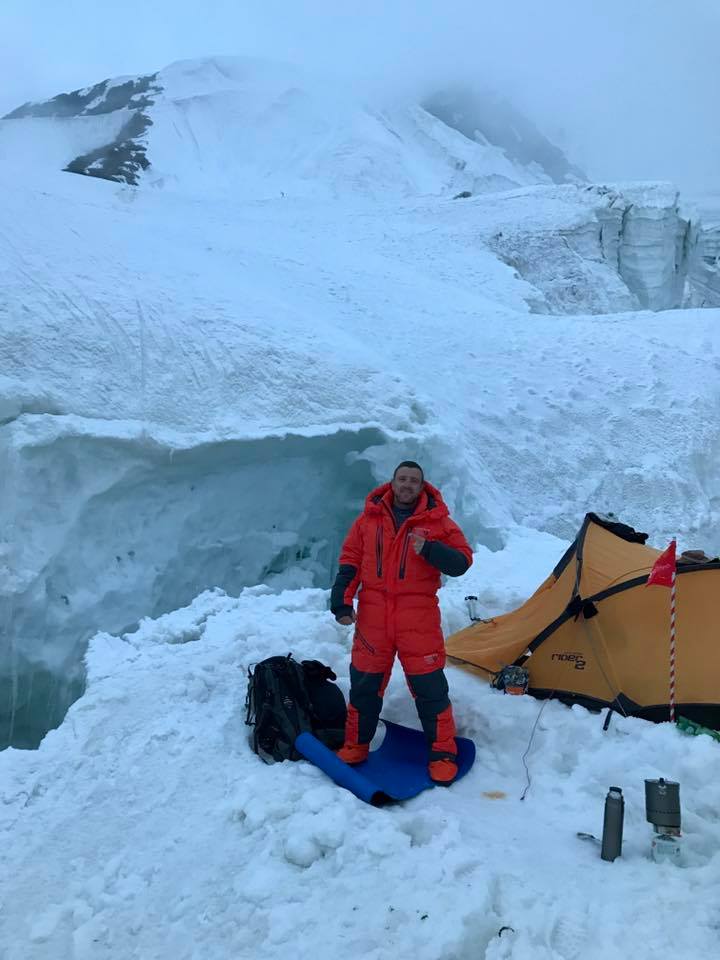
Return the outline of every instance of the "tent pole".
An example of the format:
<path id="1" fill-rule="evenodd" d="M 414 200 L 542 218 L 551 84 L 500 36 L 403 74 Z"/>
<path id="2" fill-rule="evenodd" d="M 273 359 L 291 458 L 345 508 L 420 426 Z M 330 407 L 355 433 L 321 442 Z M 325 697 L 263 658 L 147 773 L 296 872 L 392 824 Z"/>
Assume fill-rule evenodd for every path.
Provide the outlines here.
<path id="1" fill-rule="evenodd" d="M 675 724 L 675 689 L 676 679 L 675 670 L 676 648 L 675 644 L 676 624 L 676 571 L 674 566 L 672 572 L 671 595 L 670 630 L 670 696 L 669 700 L 670 718 L 671 723 Z"/>

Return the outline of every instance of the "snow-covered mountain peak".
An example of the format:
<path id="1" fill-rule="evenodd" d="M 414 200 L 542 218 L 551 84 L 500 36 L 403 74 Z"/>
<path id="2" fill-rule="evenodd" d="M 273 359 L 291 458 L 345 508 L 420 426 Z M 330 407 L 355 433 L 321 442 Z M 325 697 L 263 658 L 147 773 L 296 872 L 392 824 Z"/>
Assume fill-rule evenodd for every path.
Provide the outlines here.
<path id="1" fill-rule="evenodd" d="M 167 99 L 179 99 L 231 91 L 266 93 L 279 92 L 288 87 L 318 84 L 322 82 L 319 76 L 309 70 L 287 62 L 246 56 L 210 56 L 175 61 L 159 71 L 158 78 Z"/>
<path id="2" fill-rule="evenodd" d="M 176 62 L 154 74 L 110 80 L 35 104 L 26 104 L 9 114 L 0 128 L 0 139 L 11 162 L 19 157 L 24 174 L 37 163 L 106 179 L 196 192 L 267 198 L 282 195 L 333 197 L 356 195 L 376 197 L 485 192 L 547 182 L 552 178 L 543 171 L 542 156 L 514 154 L 491 137 L 469 138 L 411 101 L 390 93 L 371 102 L 337 81 L 288 64 L 243 57 L 210 57 Z M 18 120 L 27 125 L 18 131 Z"/>

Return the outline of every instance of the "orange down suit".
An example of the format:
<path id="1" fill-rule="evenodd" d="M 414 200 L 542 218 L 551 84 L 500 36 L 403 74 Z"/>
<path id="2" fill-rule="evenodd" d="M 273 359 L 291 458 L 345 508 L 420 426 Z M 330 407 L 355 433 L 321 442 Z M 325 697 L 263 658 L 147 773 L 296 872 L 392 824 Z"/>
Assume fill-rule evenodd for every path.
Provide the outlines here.
<path id="1" fill-rule="evenodd" d="M 331 609 L 337 618 L 350 613 L 356 590 L 360 589 L 350 671 L 351 683 L 345 743 L 369 743 L 375 732 L 396 652 L 399 657 L 427 739 L 431 760 L 455 755 L 455 727 L 444 670 L 445 652 L 437 595 L 442 573 L 456 576 L 465 572 L 472 562 L 472 552 L 460 528 L 451 519 L 439 490 L 425 482 L 414 511 L 399 527 L 393 511 L 393 492 L 389 482 L 369 493 L 363 513 L 354 521 L 341 550 L 339 569 L 331 595 Z M 412 547 L 411 532 L 418 533 L 426 542 L 419 556 Z"/>

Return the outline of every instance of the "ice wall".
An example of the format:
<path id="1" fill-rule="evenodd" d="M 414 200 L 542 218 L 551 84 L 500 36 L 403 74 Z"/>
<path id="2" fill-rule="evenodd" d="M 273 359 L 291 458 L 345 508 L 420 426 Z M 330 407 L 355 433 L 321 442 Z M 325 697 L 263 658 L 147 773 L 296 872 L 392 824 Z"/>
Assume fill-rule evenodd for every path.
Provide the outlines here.
<path id="1" fill-rule="evenodd" d="M 127 631 L 143 616 L 154 617 L 184 605 L 205 588 L 218 587 L 237 595 L 245 586 L 258 583 L 288 587 L 329 585 L 343 535 L 374 480 L 362 451 L 383 441 L 378 431 L 370 429 L 318 437 L 291 436 L 198 445 L 175 450 L 138 435 L 126 437 L 49 429 L 50 417 L 23 418 L 4 428 L 13 434 L 5 455 L 5 509 L 13 518 L 0 557 L 3 574 L 0 589 L 0 615 L 10 652 L 0 665 L 0 745 L 35 746 L 47 730 L 58 723 L 83 686 L 82 656 L 87 638 L 98 630 Z"/>
<path id="2" fill-rule="evenodd" d="M 686 282 L 694 270 L 697 257 L 697 226 L 681 211 L 677 191 L 667 183 L 648 183 L 612 188 L 602 186 L 568 187 L 554 194 L 556 205 L 555 224 L 549 224 L 541 219 L 518 219 L 512 227 L 495 232 L 490 238 L 490 245 L 500 257 L 537 289 L 538 295 L 527 300 L 534 311 L 552 313 L 608 313 L 641 308 L 658 311 L 676 308 L 684 305 Z M 526 193 L 528 203 L 541 207 L 545 188 L 536 187 Z"/>
<path id="3" fill-rule="evenodd" d="M 689 277 L 689 301 L 691 306 L 706 307 L 720 306 L 720 226 L 714 226 L 700 231 L 698 245 L 698 255 L 694 263 L 693 269 Z"/>
<path id="4" fill-rule="evenodd" d="M 616 260 L 619 274 L 631 292 L 636 296 L 641 307 L 657 310 L 672 309 L 683 305 L 685 284 L 695 254 L 696 232 L 690 219 L 681 212 L 678 192 L 670 183 L 628 184 L 617 191 L 606 193 L 607 203 L 599 205 L 597 213 L 601 224 L 601 244 L 604 256 L 611 263 Z"/>

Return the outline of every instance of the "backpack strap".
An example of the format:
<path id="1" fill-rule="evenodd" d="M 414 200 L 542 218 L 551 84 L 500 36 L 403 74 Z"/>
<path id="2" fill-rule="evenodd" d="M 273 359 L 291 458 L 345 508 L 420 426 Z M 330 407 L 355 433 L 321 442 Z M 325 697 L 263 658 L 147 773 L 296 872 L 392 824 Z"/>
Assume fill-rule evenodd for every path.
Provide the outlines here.
<path id="1" fill-rule="evenodd" d="M 254 683 L 253 685 L 254 671 L 248 666 L 247 673 L 248 680 L 245 704 L 246 713 L 245 720 L 245 725 L 253 725 L 255 718 L 256 707 L 254 695 Z"/>
<path id="2" fill-rule="evenodd" d="M 273 719 L 277 725 L 281 739 L 287 747 L 282 752 L 287 754 L 287 759 L 297 759 L 298 755 L 294 747 L 296 736 L 302 732 L 312 732 L 312 704 L 305 684 L 301 665 L 288 654 L 275 668 L 270 670 L 268 683 L 272 696 L 270 703 L 263 706 L 268 710 L 272 709 L 270 704 L 276 705 L 277 709 L 273 710 Z M 256 731 L 261 725 L 261 717 L 257 717 Z"/>

